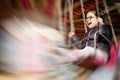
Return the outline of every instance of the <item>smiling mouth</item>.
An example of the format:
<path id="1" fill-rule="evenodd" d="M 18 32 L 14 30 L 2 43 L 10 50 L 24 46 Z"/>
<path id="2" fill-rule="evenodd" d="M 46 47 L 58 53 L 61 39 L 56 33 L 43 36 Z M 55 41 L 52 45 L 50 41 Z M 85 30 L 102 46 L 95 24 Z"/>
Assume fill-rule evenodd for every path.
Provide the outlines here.
<path id="1" fill-rule="evenodd" d="M 91 23 L 88 23 L 89 26 Z"/>

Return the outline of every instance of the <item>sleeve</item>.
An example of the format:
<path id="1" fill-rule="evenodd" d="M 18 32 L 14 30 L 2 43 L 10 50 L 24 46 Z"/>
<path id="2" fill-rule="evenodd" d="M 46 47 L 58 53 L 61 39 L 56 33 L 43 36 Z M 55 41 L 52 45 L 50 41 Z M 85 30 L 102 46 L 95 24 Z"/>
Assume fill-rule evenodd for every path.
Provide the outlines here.
<path id="1" fill-rule="evenodd" d="M 101 48 L 102 50 L 104 50 L 109 53 L 110 50 L 110 43 L 105 38 L 107 38 L 110 41 L 112 40 L 112 32 L 111 32 L 111 29 L 109 25 L 102 25 L 101 28 L 103 30 L 101 31 L 102 35 L 100 35 L 98 34 L 98 36 L 97 36 L 97 47 Z M 104 35 L 102 36 L 102 35 Z M 103 36 L 105 36 L 103 37 Z M 106 37 L 104 38 L 104 37 Z"/>
<path id="2" fill-rule="evenodd" d="M 109 25 L 103 25 L 102 28 L 102 34 L 107 38 L 110 40 L 111 40 L 112 36 L 112 32 Z"/>
<path id="3" fill-rule="evenodd" d="M 80 41 L 80 39 L 77 35 L 73 35 L 71 39 L 71 42 L 74 43 L 78 42 L 75 46 L 74 44 L 74 48 L 81 49 L 82 49 L 82 42 L 79 43 L 78 41 Z"/>
<path id="4" fill-rule="evenodd" d="M 80 40 L 80 39 L 77 35 L 73 35 L 71 39 L 72 42 L 74 43 Z"/>

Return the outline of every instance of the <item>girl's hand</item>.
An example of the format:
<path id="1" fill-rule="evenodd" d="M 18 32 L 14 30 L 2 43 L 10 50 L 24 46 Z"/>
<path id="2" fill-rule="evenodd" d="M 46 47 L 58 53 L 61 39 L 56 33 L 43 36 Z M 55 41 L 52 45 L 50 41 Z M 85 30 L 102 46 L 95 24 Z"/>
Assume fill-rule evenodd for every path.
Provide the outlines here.
<path id="1" fill-rule="evenodd" d="M 98 17 L 98 23 L 101 25 L 105 24 L 104 23 L 102 18 Z"/>
<path id="2" fill-rule="evenodd" d="M 73 32 L 69 32 L 68 37 L 71 38 L 72 38 L 73 34 L 74 35 L 76 34 Z"/>

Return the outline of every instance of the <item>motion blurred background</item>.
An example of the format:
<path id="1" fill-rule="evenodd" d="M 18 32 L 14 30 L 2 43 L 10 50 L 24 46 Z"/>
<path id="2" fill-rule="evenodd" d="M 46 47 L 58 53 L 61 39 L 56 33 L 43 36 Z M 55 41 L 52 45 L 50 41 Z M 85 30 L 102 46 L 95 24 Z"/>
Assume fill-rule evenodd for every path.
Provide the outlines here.
<path id="1" fill-rule="evenodd" d="M 90 72 L 89 70 L 85 70 L 83 69 L 79 71 L 77 66 L 71 65 L 61 65 L 61 67 L 53 67 L 54 64 L 63 62 L 68 59 L 62 57 L 58 57 L 58 55 L 52 55 L 52 56 L 48 54 L 44 55 L 43 53 L 52 53 L 54 52 L 50 50 L 54 47 L 56 41 L 63 41 L 64 38 L 67 39 L 67 34 L 70 30 L 70 26 L 71 26 L 69 10 L 70 8 L 68 5 L 67 0 L 0 0 L 0 71 L 1 69 L 0 76 L 0 80 L 53 80 L 74 80 L 77 75 L 77 80 L 86 80 L 87 77 Z M 84 23 L 82 14 L 82 10 L 81 5 L 84 5 L 84 12 L 86 13 L 90 10 L 96 9 L 95 0 L 85 0 L 81 3 L 80 4 L 80 0 L 73 0 L 73 12 L 72 10 L 73 18 L 73 22 L 76 34 L 81 38 L 83 38 L 85 31 Z M 120 40 L 120 0 L 106 0 L 109 13 L 113 25 L 114 31 L 118 41 Z M 98 4 L 100 9 L 104 11 L 105 7 L 103 3 L 103 0 L 98 0 Z M 50 69 L 54 69 L 55 73 L 51 71 L 50 73 L 45 73 L 45 72 Z M 58 31 L 62 32 L 63 34 L 62 36 Z M 81 73 L 83 74 L 79 74 L 79 78 L 77 73 Z M 4 73 L 1 71 L 4 71 L 8 73 Z M 73 68 L 68 69 L 70 66 Z M 18 73 L 20 74 L 16 76 L 17 72 Z M 38 73 L 42 72 L 42 74 Z M 40 33 L 41 35 L 37 34 Z"/>

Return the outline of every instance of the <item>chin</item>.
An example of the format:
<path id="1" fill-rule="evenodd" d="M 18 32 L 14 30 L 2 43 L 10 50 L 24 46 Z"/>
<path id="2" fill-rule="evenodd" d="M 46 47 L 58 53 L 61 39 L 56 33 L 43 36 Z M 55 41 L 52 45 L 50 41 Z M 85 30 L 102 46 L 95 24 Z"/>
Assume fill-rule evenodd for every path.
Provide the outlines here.
<path id="1" fill-rule="evenodd" d="M 92 26 L 88 26 L 89 29 L 94 28 Z"/>
<path id="2" fill-rule="evenodd" d="M 93 28 L 96 26 L 89 25 L 88 28 L 92 29 Z"/>

